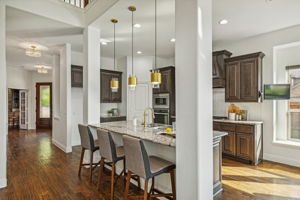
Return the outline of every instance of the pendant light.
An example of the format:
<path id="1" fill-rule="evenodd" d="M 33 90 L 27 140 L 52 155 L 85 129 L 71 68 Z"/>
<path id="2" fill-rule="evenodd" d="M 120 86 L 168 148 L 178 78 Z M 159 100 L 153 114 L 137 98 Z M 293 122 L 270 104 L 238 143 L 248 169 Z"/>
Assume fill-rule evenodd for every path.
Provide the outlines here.
<path id="1" fill-rule="evenodd" d="M 137 78 L 134 74 L 134 44 L 133 46 L 134 42 L 133 38 L 134 34 L 133 36 L 134 27 L 133 14 L 135 10 L 136 12 L 136 7 L 132 6 L 131 5 L 128 9 L 130 12 L 131 10 L 132 16 L 132 72 L 128 79 L 128 85 L 130 89 L 131 90 L 135 90 L 137 83 Z"/>
<path id="2" fill-rule="evenodd" d="M 155 53 L 154 64 L 154 68 L 151 72 L 151 80 L 152 88 L 159 88 L 159 87 L 161 83 L 161 74 L 159 70 L 157 68 L 157 0 L 155 0 Z"/>
<path id="3" fill-rule="evenodd" d="M 111 80 L 110 84 L 111 88 L 111 91 L 114 92 L 118 92 L 119 86 L 119 82 L 118 78 L 114 78 L 114 76 Z M 116 70 L 116 52 L 115 54 L 116 49 L 115 34 L 116 31 L 115 30 L 116 23 L 118 23 L 118 20 L 116 19 L 111 19 L 112 24 L 113 22 L 114 28 L 114 70 Z"/>

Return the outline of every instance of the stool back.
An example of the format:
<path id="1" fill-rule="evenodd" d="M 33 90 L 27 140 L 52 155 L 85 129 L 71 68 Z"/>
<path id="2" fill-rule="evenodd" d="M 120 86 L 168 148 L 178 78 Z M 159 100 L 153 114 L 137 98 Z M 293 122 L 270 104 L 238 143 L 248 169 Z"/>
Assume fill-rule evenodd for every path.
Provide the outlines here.
<path id="1" fill-rule="evenodd" d="M 149 158 L 142 140 L 132 137 L 127 136 L 123 136 L 124 149 L 125 151 L 126 168 L 135 174 L 143 178 L 149 178 L 151 175 Z"/>
<path id="2" fill-rule="evenodd" d="M 78 124 L 79 131 L 81 140 L 81 146 L 86 149 L 93 151 L 95 147 L 94 143 L 94 139 L 89 127 L 86 125 Z"/>
<path id="3" fill-rule="evenodd" d="M 116 148 L 115 144 L 112 137 L 111 133 L 107 131 L 101 129 L 97 129 L 97 134 L 100 146 L 100 153 L 101 157 L 102 157 L 110 161 L 111 162 L 116 162 L 117 159 Z"/>

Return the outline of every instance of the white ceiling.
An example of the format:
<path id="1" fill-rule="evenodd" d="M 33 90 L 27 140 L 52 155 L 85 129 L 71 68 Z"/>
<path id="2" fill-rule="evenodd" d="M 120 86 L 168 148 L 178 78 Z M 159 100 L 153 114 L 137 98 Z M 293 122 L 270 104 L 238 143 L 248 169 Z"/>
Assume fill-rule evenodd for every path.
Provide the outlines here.
<path id="1" fill-rule="evenodd" d="M 215 43 L 220 42 L 227 42 L 234 41 L 277 30 L 282 29 L 300 24 L 300 0 L 213 0 L 213 39 Z M 226 19 L 230 22 L 226 25 L 221 25 L 217 23 L 222 19 Z"/>
<path id="2" fill-rule="evenodd" d="M 300 24 L 300 0 L 230 0 L 213 0 L 213 43 L 234 41 L 277 30 Z M 8 8 L 7 13 L 7 50 L 8 64 L 11 66 L 28 66 L 35 62 L 35 64 L 44 64 L 49 65 L 51 61 L 47 57 L 53 53 L 53 47 L 60 44 L 67 43 L 71 43 L 73 51 L 82 51 L 83 32 L 82 28 L 75 27 L 12 8 Z M 117 45 L 117 57 L 131 55 L 131 12 L 127 10 L 129 5 L 137 6 L 137 10 L 134 14 L 135 23 L 142 24 L 141 28 L 135 28 L 135 54 L 138 50 L 143 52 L 143 55 L 154 55 L 154 0 L 121 0 L 102 16 L 96 25 L 101 29 L 101 38 L 113 40 L 113 24 L 109 21 L 113 18 L 117 18 L 119 22 L 116 27 Z M 158 55 L 162 57 L 170 57 L 174 56 L 175 44 L 170 42 L 171 38 L 175 37 L 175 0 L 158 0 Z M 34 42 L 48 47 L 49 51 L 43 53 L 46 58 L 40 60 L 26 57 L 19 45 L 22 42 Z M 113 44 L 109 42 L 108 46 L 101 46 L 101 54 L 107 57 L 111 57 L 113 52 Z M 226 25 L 217 24 L 220 19 L 226 19 L 230 22 Z"/>

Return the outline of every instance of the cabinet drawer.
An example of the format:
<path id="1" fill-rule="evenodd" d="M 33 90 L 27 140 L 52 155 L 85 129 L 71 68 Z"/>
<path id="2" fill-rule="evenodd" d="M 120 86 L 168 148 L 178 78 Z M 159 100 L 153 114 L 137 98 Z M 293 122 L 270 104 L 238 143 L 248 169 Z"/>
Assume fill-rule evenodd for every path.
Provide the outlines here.
<path id="1" fill-rule="evenodd" d="M 228 131 L 235 132 L 235 125 L 233 124 L 228 124 L 222 123 L 221 126 L 222 131 Z"/>
<path id="2" fill-rule="evenodd" d="M 247 133 L 251 134 L 254 133 L 254 126 L 252 125 L 237 125 L 236 128 L 236 132 L 241 133 Z"/>
<path id="3" fill-rule="evenodd" d="M 214 122 L 213 123 L 213 130 L 220 131 L 222 131 L 221 124 L 222 123 Z"/>

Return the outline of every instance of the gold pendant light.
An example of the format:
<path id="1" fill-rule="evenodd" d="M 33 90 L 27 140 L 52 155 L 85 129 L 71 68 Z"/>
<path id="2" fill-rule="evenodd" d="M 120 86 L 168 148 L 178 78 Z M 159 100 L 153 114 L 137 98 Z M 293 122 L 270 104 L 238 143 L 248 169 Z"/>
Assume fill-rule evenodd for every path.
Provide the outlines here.
<path id="1" fill-rule="evenodd" d="M 132 16 L 132 73 L 128 78 L 128 85 L 130 89 L 131 90 L 135 90 L 137 83 L 137 78 L 134 74 L 134 53 L 133 36 L 134 27 L 133 14 L 135 10 L 136 12 L 136 7 L 132 6 L 131 5 L 128 9 L 130 12 L 131 10 Z"/>
<path id="2" fill-rule="evenodd" d="M 110 85 L 112 92 L 118 92 L 119 86 L 119 82 L 118 78 L 112 78 L 111 83 L 110 81 Z M 114 27 L 114 70 L 116 70 L 116 60 L 115 56 L 116 57 L 115 53 L 116 55 L 115 50 L 116 50 L 115 45 L 116 47 L 115 43 L 116 45 L 115 38 L 115 26 L 117 22 L 118 24 L 118 20 L 116 19 L 111 19 L 112 24 L 113 22 Z"/>
<path id="3" fill-rule="evenodd" d="M 151 72 L 151 83 L 153 88 L 159 88 L 161 83 L 161 74 L 159 70 L 157 68 L 157 0 L 155 0 L 155 53 L 154 64 L 154 68 Z"/>

